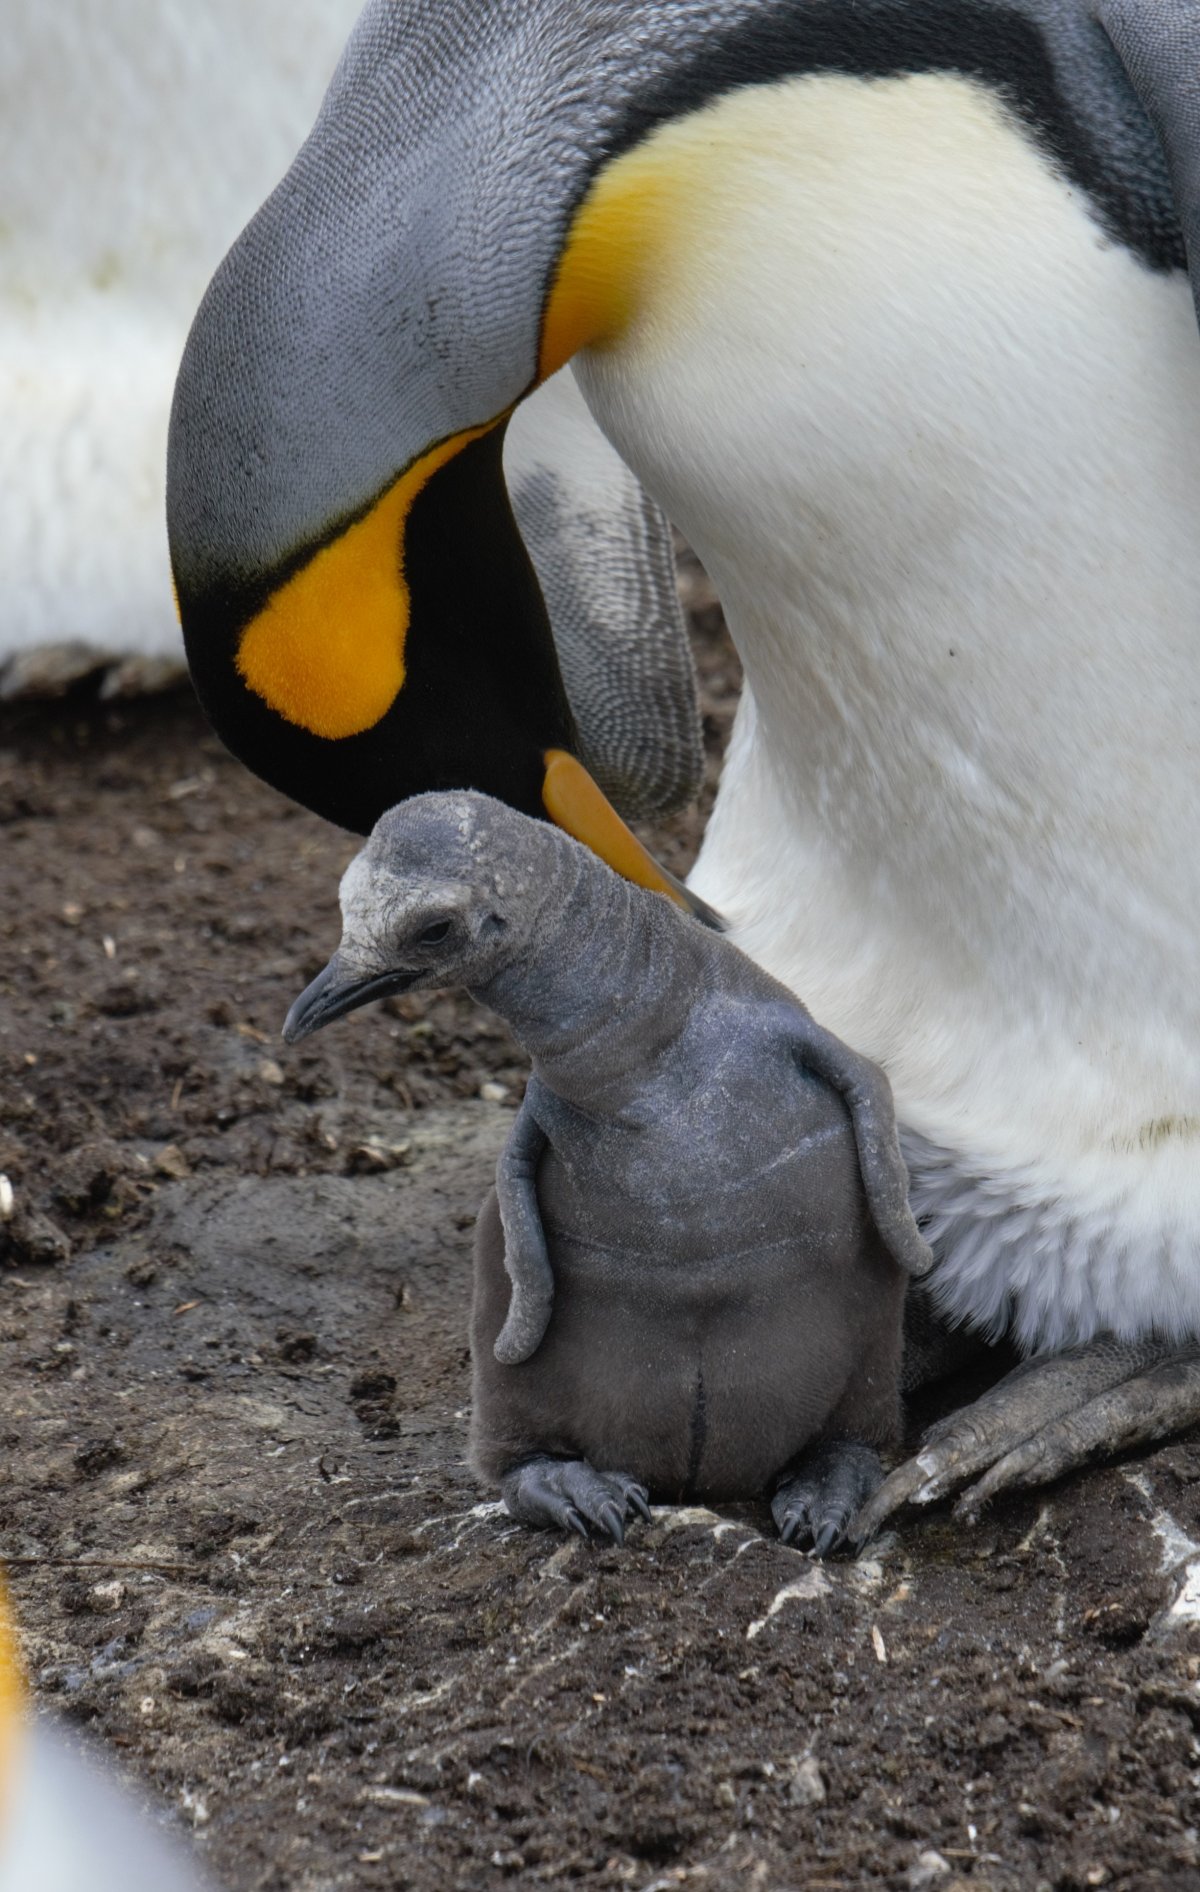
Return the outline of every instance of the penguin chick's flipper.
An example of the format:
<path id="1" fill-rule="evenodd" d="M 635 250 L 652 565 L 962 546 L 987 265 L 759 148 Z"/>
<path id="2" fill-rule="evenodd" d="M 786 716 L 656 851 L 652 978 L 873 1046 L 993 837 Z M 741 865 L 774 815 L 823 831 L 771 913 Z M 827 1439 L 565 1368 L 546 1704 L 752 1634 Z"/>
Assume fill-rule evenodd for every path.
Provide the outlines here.
<path id="1" fill-rule="evenodd" d="M 932 1427 L 916 1457 L 895 1469 L 853 1521 L 849 1536 L 861 1545 L 904 1503 L 927 1504 L 967 1488 L 956 1507 L 957 1514 L 973 1520 L 986 1502 L 1003 1491 L 1041 1485 L 1091 1462 L 1169 1436 L 1200 1420 L 1200 1346 L 1150 1339 L 1126 1343 L 1104 1334 L 1086 1345 L 1024 1362 L 977 1401 Z"/>
<path id="2" fill-rule="evenodd" d="M 882 1069 L 859 1055 L 818 1024 L 797 1003 L 781 1022 L 791 1037 L 797 1062 L 840 1094 L 851 1117 L 864 1189 L 877 1231 L 896 1262 L 910 1275 L 922 1276 L 932 1267 L 932 1253 L 917 1227 L 909 1202 L 907 1169 L 899 1145 L 890 1084 Z"/>
<path id="3" fill-rule="evenodd" d="M 782 1542 L 800 1548 L 810 1543 L 814 1557 L 825 1558 L 844 1542 L 850 1522 L 882 1481 L 882 1466 L 877 1452 L 871 1447 L 845 1440 L 826 1440 L 805 1451 L 780 1478 L 771 1500 L 772 1514 Z"/>
<path id="4" fill-rule="evenodd" d="M 493 1347 L 495 1357 L 502 1365 L 515 1366 L 530 1358 L 540 1345 L 553 1310 L 554 1281 L 536 1191 L 536 1171 L 547 1141 L 527 1097 L 523 1100 L 496 1166 L 496 1192 L 504 1238 L 504 1265 L 511 1282 L 511 1297 L 506 1319 Z"/>
<path id="5" fill-rule="evenodd" d="M 650 1514 L 647 1489 L 625 1474 L 597 1472 L 585 1459 L 563 1460 L 539 1454 L 510 1469 L 501 1480 L 501 1492 L 511 1516 L 536 1528 L 571 1530 L 587 1541 L 590 1537 L 590 1528 L 620 1546 L 624 1541 L 625 1525 L 632 1511 L 649 1522 Z"/>
<path id="6" fill-rule="evenodd" d="M 519 529 L 533 562 L 548 611 L 556 653 L 579 737 L 581 760 L 623 819 L 659 819 L 695 799 L 701 785 L 704 759 L 696 677 L 677 588 L 671 530 L 665 516 L 598 429 L 569 370 L 561 370 L 520 406 L 509 423 L 505 444 L 505 476 Z"/>

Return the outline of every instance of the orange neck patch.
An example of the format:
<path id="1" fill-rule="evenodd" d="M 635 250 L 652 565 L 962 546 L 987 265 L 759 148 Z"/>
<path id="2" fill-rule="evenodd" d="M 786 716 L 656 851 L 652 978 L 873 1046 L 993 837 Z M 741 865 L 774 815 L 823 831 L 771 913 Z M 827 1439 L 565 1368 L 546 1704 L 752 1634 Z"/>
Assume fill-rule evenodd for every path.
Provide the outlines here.
<path id="1" fill-rule="evenodd" d="M 275 593 L 242 633 L 235 664 L 245 684 L 286 720 L 326 739 L 348 738 L 374 726 L 386 714 L 403 685 L 410 599 L 404 568 L 404 536 L 411 507 L 432 476 L 457 453 L 499 423 L 494 421 L 451 437 L 422 456 L 384 492 L 368 513 L 321 549 Z"/>

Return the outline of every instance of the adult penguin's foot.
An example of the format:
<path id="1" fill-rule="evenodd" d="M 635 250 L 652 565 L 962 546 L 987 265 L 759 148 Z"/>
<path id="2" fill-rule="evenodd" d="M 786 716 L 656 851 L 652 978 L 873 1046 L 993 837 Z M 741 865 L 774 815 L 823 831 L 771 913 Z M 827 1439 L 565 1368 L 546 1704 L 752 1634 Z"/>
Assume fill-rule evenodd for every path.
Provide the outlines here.
<path id="1" fill-rule="evenodd" d="M 585 1459 L 565 1460 L 539 1454 L 508 1470 L 501 1481 L 501 1493 L 511 1516 L 534 1527 L 572 1531 L 589 1542 L 592 1530 L 619 1545 L 623 1544 L 625 1528 L 631 1512 L 650 1520 L 647 1489 L 625 1474 L 597 1472 Z"/>
<path id="2" fill-rule="evenodd" d="M 1043 1484 L 1094 1461 L 1170 1436 L 1200 1420 L 1200 1344 L 1148 1340 L 1126 1343 L 1104 1334 L 1086 1345 L 1023 1362 L 980 1399 L 932 1427 L 917 1455 L 896 1469 L 863 1507 L 847 1534 L 857 1545 L 866 1542 L 903 1504 L 928 1504 L 960 1492 L 956 1515 L 972 1520 L 999 1493 Z"/>
<path id="3" fill-rule="evenodd" d="M 878 1454 L 870 1447 L 847 1441 L 825 1441 L 805 1451 L 780 1478 L 771 1501 L 772 1513 L 782 1542 L 800 1548 L 810 1544 L 812 1556 L 826 1558 L 845 1541 L 849 1524 L 866 1500 L 880 1485 L 883 1471 Z"/>

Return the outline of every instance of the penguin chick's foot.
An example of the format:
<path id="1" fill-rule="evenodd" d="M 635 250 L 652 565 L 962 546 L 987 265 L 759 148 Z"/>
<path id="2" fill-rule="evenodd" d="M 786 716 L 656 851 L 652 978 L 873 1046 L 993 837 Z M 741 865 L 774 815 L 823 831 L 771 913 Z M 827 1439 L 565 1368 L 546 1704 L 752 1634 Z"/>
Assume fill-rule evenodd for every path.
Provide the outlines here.
<path id="1" fill-rule="evenodd" d="M 927 1504 L 961 1491 L 955 1514 L 972 1521 L 997 1493 L 1044 1484 L 1088 1463 L 1169 1436 L 1200 1420 L 1200 1345 L 1146 1340 L 1126 1343 L 1104 1334 L 1083 1346 L 1022 1363 L 975 1403 L 940 1422 L 929 1432 L 918 1454 L 890 1475 L 854 1520 L 849 1535 L 861 1545 L 903 1504 Z"/>
<path id="2" fill-rule="evenodd" d="M 782 1542 L 799 1548 L 810 1543 L 813 1556 L 824 1559 L 844 1541 L 850 1521 L 883 1480 L 879 1455 L 870 1447 L 846 1441 L 825 1441 L 805 1451 L 779 1479 L 770 1506 Z"/>
<path id="3" fill-rule="evenodd" d="M 650 1517 L 647 1489 L 625 1474 L 597 1472 L 585 1459 L 565 1460 L 538 1455 L 510 1469 L 501 1480 L 502 1496 L 511 1516 L 534 1527 L 572 1531 L 588 1542 L 592 1530 L 619 1545 L 624 1543 L 625 1525 L 632 1511 L 648 1521 Z"/>

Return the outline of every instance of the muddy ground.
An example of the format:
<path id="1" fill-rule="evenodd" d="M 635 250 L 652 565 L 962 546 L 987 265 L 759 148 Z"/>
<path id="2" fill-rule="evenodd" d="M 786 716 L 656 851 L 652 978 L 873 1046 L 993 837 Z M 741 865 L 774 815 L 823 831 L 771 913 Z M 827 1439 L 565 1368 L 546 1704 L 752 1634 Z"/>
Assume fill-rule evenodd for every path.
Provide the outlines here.
<path id="1" fill-rule="evenodd" d="M 113 709 L 82 698 L 0 715 L 0 1164 L 15 1192 L 0 1262 L 1 1545 L 36 1696 L 108 1745 L 236 1892 L 559 1884 L 826 1892 L 862 1887 L 1194 1888 L 1200 1879 L 1200 1443 L 1187 1441 L 998 1509 L 973 1530 L 924 1516 L 857 1563 L 818 1568 L 771 1539 L 767 1511 L 660 1511 L 616 1553 L 515 1530 L 465 1470 L 470 1222 L 522 1087 L 523 1062 L 502 1028 L 458 998 L 392 1001 L 291 1052 L 277 1038 L 285 1008 L 337 939 L 336 883 L 354 844 L 259 785 L 222 753 L 185 695 Z M 737 687 L 734 664 L 709 605 L 696 618 L 714 767 Z M 655 840 L 682 867 L 701 825 L 692 815 Z"/>

